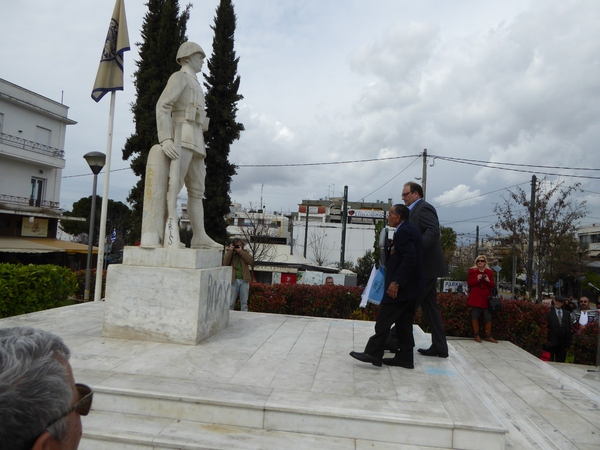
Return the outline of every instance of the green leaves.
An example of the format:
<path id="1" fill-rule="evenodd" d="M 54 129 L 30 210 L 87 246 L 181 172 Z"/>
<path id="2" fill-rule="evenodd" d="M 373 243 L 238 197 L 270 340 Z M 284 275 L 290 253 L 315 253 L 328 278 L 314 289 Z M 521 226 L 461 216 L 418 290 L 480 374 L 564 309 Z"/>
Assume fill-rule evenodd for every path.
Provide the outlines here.
<path id="1" fill-rule="evenodd" d="M 75 293 L 77 286 L 75 274 L 67 268 L 53 265 L 28 265 L 0 264 L 0 291 L 2 295 L 0 299 L 0 318 L 28 313 L 57 307 Z"/>

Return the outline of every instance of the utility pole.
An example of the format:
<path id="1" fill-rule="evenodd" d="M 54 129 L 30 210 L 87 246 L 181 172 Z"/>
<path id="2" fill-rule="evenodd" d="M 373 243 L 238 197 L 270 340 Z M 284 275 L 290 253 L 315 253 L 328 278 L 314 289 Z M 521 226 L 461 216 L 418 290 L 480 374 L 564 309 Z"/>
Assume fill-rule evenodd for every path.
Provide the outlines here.
<path id="1" fill-rule="evenodd" d="M 341 242 L 340 265 L 340 269 L 344 269 L 345 255 L 346 229 L 348 208 L 347 206 L 348 194 L 348 187 L 347 184 L 344 188 L 343 206 L 342 219 L 342 231 Z"/>
<path id="2" fill-rule="evenodd" d="M 309 211 L 310 203 L 307 199 L 306 213 L 305 226 L 304 247 L 303 255 L 306 259 L 307 251 L 308 229 L 309 215 Z"/>
<path id="3" fill-rule="evenodd" d="M 516 278 L 517 253 L 516 252 L 515 239 L 513 236 L 512 254 L 513 252 L 512 261 L 512 273 L 511 288 L 511 292 L 513 295 L 515 294 Z"/>
<path id="4" fill-rule="evenodd" d="M 422 152 L 423 158 L 422 177 L 421 182 L 422 180 L 423 200 L 425 200 L 426 194 L 426 189 L 427 169 L 427 149 L 424 149 L 423 154 Z"/>
<path id="5" fill-rule="evenodd" d="M 475 254 L 474 259 L 476 259 L 478 257 L 479 253 L 479 226 L 476 226 L 476 230 L 475 249 Z"/>
<path id="6" fill-rule="evenodd" d="M 535 206 L 536 192 L 536 176 L 533 174 L 531 184 L 530 216 L 529 223 L 529 236 L 528 249 L 527 272 L 527 291 L 529 299 L 532 300 L 532 296 L 533 268 L 534 239 L 534 228 L 535 212 L 536 204 Z M 538 298 L 540 293 L 538 291 Z"/>

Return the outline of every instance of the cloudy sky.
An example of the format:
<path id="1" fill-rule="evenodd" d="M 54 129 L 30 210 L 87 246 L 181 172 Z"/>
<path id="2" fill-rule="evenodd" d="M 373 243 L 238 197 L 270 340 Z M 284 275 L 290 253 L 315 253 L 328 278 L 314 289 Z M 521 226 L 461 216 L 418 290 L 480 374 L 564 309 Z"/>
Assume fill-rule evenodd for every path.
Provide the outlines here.
<path id="1" fill-rule="evenodd" d="M 232 184 L 231 198 L 244 206 L 265 204 L 267 211 L 296 211 L 300 200 L 340 196 L 347 184 L 350 200 L 399 202 L 403 183 L 422 176 L 422 151 L 426 148 L 430 157 L 427 172 L 427 199 L 437 207 L 441 223 L 472 239 L 477 225 L 482 235 L 490 235 L 495 218 L 492 207 L 518 185 L 529 192 L 532 173 L 571 184 L 579 181 L 584 190 L 576 199 L 588 201 L 589 216 L 583 223 L 600 223 L 600 2 L 588 0 L 371 0 L 234 0 L 238 22 L 235 36 L 241 82 L 238 120 L 247 128 L 232 148 L 230 160 L 240 166 Z M 88 2 L 77 0 L 24 0 L 2 3 L 4 22 L 0 30 L 1 78 L 70 106 L 69 117 L 79 123 L 68 128 L 65 148 L 67 161 L 62 187 L 61 206 L 69 210 L 73 202 L 91 193 L 92 176 L 82 156 L 89 151 L 105 151 L 109 104 L 109 95 L 97 104 L 89 98 L 115 0 L 95 0 L 93 10 Z M 121 157 L 121 149 L 134 128 L 129 106 L 134 100 L 133 76 L 142 20 L 147 10 L 144 0 L 125 0 L 132 51 L 125 53 L 125 90 L 117 98 L 109 197 L 123 202 L 136 180 Z M 211 54 L 213 21 L 218 0 L 194 1 L 187 36 Z"/>

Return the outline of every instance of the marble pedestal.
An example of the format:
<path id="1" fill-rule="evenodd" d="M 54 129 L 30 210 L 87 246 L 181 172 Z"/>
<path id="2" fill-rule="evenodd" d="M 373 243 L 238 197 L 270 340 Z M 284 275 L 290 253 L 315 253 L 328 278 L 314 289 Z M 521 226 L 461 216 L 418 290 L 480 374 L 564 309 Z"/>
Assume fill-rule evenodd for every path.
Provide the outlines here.
<path id="1" fill-rule="evenodd" d="M 229 308 L 231 292 L 231 267 L 221 267 L 222 252 L 218 250 L 177 249 L 125 247 L 123 265 L 109 265 L 106 289 L 106 304 L 103 326 L 103 337 L 175 343 L 194 345 L 226 328 L 229 322 Z"/>

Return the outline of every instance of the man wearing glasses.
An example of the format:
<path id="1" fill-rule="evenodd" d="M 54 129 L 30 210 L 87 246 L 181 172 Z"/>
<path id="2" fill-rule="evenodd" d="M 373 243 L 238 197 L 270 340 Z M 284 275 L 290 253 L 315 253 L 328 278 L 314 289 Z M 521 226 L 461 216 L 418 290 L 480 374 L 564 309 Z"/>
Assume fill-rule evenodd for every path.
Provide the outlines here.
<path id="1" fill-rule="evenodd" d="M 80 416 L 89 414 L 94 392 L 87 386 L 75 383 L 71 367 L 68 361 L 71 353 L 61 338 L 45 331 L 26 327 L 0 329 L 0 448 L 15 450 L 40 450 L 44 449 L 73 450 L 78 448 L 82 432 Z"/>
<path id="2" fill-rule="evenodd" d="M 436 298 L 437 294 L 436 289 L 437 278 L 446 276 L 448 272 L 441 244 L 439 220 L 435 208 L 423 199 L 423 189 L 418 183 L 408 182 L 403 186 L 402 199 L 410 211 L 409 222 L 415 226 L 421 233 L 423 242 L 423 265 L 425 284 L 425 297 L 419 302 L 425 318 L 430 328 L 432 337 L 432 346 L 427 349 L 418 349 L 419 353 L 428 356 L 448 357 L 448 348 L 444 328 Z"/>
<path id="3" fill-rule="evenodd" d="M 391 366 L 397 366 L 409 369 L 414 369 L 414 357 L 413 353 L 414 343 L 412 324 L 418 300 L 422 297 L 423 290 L 421 258 L 422 241 L 419 231 L 408 222 L 409 211 L 405 205 L 393 205 L 389 212 L 388 224 L 395 229 L 393 240 L 386 247 L 386 259 L 387 263 L 385 279 L 386 290 L 380 305 L 378 316 L 375 325 L 375 334 L 368 340 L 364 352 L 350 352 L 350 356 L 360 361 L 370 363 L 376 366 L 380 367 L 384 364 Z M 393 358 L 383 358 L 385 346 L 392 324 L 395 324 L 395 332 L 397 336 L 397 349 Z"/>

